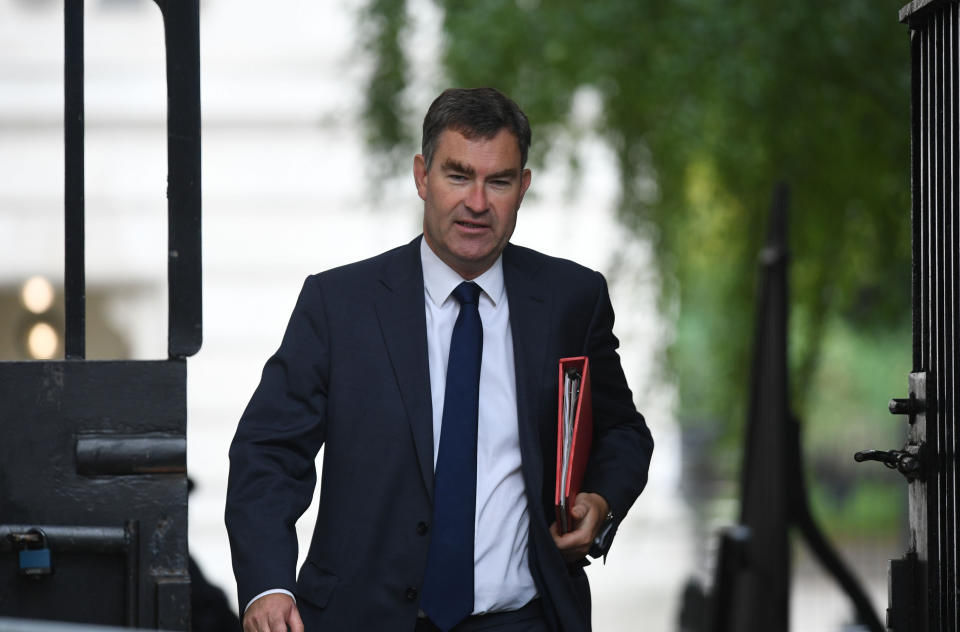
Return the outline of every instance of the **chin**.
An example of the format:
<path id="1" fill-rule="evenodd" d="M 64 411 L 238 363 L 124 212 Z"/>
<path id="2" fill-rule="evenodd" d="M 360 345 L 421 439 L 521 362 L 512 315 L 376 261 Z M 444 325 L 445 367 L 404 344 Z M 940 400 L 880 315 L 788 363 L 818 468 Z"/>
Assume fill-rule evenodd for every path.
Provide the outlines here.
<path id="1" fill-rule="evenodd" d="M 489 251 L 482 253 L 464 253 L 458 254 L 458 258 L 465 266 L 469 266 L 475 268 L 484 266 L 497 258 Z"/>

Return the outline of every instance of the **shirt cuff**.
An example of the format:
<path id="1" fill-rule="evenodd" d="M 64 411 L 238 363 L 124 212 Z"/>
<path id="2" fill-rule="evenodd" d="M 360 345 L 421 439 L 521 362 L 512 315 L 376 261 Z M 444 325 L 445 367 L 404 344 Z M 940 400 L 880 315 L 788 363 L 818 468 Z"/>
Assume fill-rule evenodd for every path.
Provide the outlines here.
<path id="1" fill-rule="evenodd" d="M 244 612 L 257 600 L 267 595 L 271 594 L 280 593 L 285 594 L 289 596 L 296 602 L 295 596 L 289 591 L 284 589 L 270 589 L 259 594 L 253 597 L 247 604 L 244 609 Z"/>

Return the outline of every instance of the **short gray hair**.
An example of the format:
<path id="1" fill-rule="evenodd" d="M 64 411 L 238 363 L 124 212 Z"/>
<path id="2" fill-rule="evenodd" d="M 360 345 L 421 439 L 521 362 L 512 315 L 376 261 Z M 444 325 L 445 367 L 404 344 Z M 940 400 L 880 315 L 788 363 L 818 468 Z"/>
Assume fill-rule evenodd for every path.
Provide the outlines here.
<path id="1" fill-rule="evenodd" d="M 454 130 L 469 138 L 493 138 L 501 129 L 507 129 L 516 137 L 521 157 L 521 167 L 525 166 L 532 135 L 528 119 L 516 103 L 504 94 L 493 88 L 476 88 L 472 89 L 447 89 L 434 100 L 427 112 L 423 124 L 422 153 L 428 170 L 431 165 L 440 134 L 447 129 Z"/>

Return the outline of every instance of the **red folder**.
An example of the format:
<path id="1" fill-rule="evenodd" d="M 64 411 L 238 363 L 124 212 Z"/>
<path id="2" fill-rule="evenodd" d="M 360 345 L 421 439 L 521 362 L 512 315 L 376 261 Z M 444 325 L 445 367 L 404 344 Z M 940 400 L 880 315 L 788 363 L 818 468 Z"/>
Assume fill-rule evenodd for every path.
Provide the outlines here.
<path id="1" fill-rule="evenodd" d="M 558 406 L 557 457 L 555 499 L 557 523 L 561 534 L 573 529 L 572 509 L 576 496 L 580 491 L 590 452 L 593 432 L 593 427 L 589 362 L 587 357 L 573 357 L 559 359 Z M 568 456 L 565 449 L 565 440 L 566 428 L 564 416 L 565 376 L 570 369 L 576 372 L 580 375 L 579 392 L 572 407 L 575 412 L 573 420 Z"/>

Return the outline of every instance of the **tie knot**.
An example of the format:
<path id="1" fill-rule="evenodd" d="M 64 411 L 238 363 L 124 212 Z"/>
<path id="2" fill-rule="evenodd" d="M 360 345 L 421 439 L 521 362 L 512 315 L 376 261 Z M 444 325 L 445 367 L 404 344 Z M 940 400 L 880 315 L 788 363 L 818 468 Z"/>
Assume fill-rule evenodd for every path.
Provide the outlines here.
<path id="1" fill-rule="evenodd" d="M 477 304 L 481 290 L 480 286 L 473 282 L 467 282 L 465 281 L 459 285 L 453 290 L 452 294 L 460 304 Z"/>

